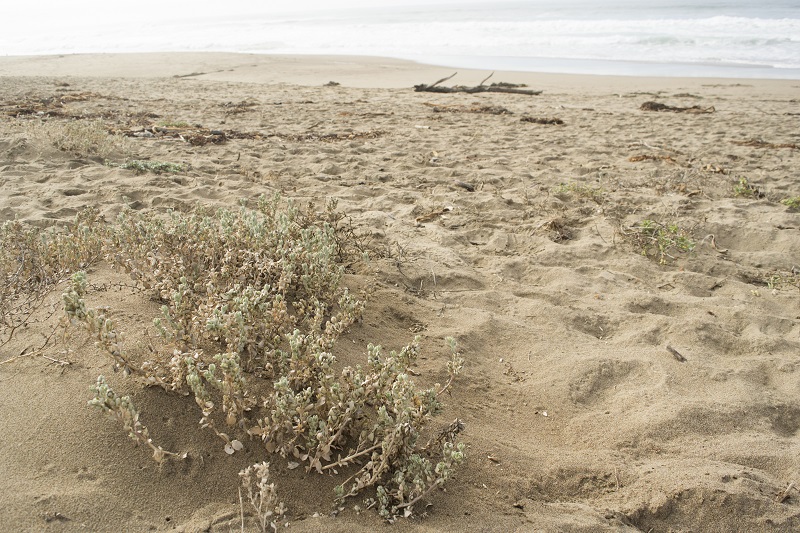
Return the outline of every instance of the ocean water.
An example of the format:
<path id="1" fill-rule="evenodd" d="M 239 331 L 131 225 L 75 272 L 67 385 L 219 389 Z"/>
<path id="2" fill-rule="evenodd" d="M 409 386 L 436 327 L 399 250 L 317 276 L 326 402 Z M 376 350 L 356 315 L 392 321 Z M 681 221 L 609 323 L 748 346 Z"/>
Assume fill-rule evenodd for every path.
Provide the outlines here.
<path id="1" fill-rule="evenodd" d="M 298 0 L 288 3 L 229 0 L 225 2 L 145 0 L 123 4 L 99 0 L 47 1 L 16 2 L 0 19 L 0 55 L 25 55 L 104 52 L 209 51 L 279 54 L 322 54 L 387 56 L 458 67 L 576 73 L 781 78 L 800 79 L 800 0 L 528 0 L 489 2 L 430 0 L 424 5 L 415 5 L 419 0 L 379 2 Z"/>

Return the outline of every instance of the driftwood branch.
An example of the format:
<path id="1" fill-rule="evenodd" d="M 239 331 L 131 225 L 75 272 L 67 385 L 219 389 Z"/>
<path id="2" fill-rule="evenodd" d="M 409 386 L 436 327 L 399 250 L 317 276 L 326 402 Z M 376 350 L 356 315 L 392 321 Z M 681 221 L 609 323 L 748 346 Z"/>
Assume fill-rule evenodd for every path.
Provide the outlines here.
<path id="1" fill-rule="evenodd" d="M 483 86 L 487 80 L 491 78 L 494 74 L 494 72 L 491 73 L 491 74 L 482 80 L 479 84 L 479 86 Z"/>
<path id="2" fill-rule="evenodd" d="M 511 84 L 493 84 L 489 86 L 483 85 L 494 73 L 491 74 L 482 81 L 480 85 L 472 87 L 463 86 L 443 87 L 440 84 L 454 77 L 457 73 L 437 81 L 432 84 L 420 84 L 414 86 L 414 91 L 419 92 L 452 93 L 467 93 L 472 94 L 476 93 L 489 92 L 505 93 L 529 95 L 538 95 L 543 92 L 540 90 L 534 90 L 520 89 L 513 86 L 508 86 Z"/>
<path id="3" fill-rule="evenodd" d="M 430 85 L 431 88 L 436 86 L 439 85 L 439 84 L 449 80 L 458 74 L 457 73 L 456 71 L 455 73 L 447 77 L 441 79 Z"/>

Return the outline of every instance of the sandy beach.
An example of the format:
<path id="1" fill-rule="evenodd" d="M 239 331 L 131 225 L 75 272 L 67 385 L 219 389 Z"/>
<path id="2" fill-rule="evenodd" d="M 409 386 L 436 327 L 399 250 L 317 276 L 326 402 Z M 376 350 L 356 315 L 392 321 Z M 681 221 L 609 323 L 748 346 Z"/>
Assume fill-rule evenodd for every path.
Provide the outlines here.
<path id="1" fill-rule="evenodd" d="M 491 74 L 380 58 L 190 53 L 0 57 L 0 222 L 19 220 L 40 227 L 69 222 L 84 208 L 95 206 L 106 220 L 113 220 L 125 204 L 137 211 L 189 211 L 198 207 L 234 207 L 277 192 L 303 205 L 335 199 L 371 258 L 350 265 L 345 285 L 373 289 L 362 322 L 351 327 L 338 343 L 351 355 L 366 353 L 367 342 L 398 350 L 419 334 L 423 351 L 414 378 L 426 383 L 441 381 L 448 336 L 457 340 L 467 365 L 453 386 L 438 424 L 463 419 L 467 460 L 418 517 L 386 525 L 374 512 L 353 510 L 354 500 L 332 516 L 334 477 L 287 468 L 286 458 L 270 457 L 256 439 L 232 456 L 225 454 L 214 435 L 198 426 L 199 412 L 194 402 L 113 374 L 111 359 L 76 330 L 31 355 L 61 318 L 61 285 L 54 288 L 25 328 L 3 328 L 0 352 L 0 531 L 239 531 L 238 471 L 257 461 L 271 460 L 278 493 L 287 506 L 288 531 L 790 531 L 800 529 L 800 293 L 800 210 L 800 131 L 800 80 L 609 77 L 496 71 L 487 82 L 522 84 L 542 94 L 415 92 L 412 87 L 459 73 L 441 86 L 476 86 Z M 188 452 L 194 461 L 158 465 L 114 423 L 85 405 L 98 374 L 135 400 L 151 433 L 167 447 Z M 102 262 L 92 268 L 92 301 L 109 307 L 132 339 L 146 330 L 158 309 L 145 292 L 126 289 L 127 278 Z M 111 143 L 104 157 L 88 157 L 54 146 L 46 128 L 77 123 L 99 128 Z M 136 173 L 118 166 L 134 159 L 182 164 L 176 174 Z"/>

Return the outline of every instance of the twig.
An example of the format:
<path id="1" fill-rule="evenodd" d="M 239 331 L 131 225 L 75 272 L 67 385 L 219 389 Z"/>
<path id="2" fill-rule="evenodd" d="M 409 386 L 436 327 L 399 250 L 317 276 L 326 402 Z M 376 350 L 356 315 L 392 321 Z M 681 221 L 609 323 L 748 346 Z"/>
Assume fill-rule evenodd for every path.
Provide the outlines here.
<path id="1" fill-rule="evenodd" d="M 728 251 L 728 249 L 724 249 L 717 247 L 715 235 L 713 234 L 709 234 L 701 240 L 701 244 L 704 244 L 706 240 L 710 240 L 712 246 L 714 250 L 721 254 L 726 254 Z"/>
<path id="2" fill-rule="evenodd" d="M 36 356 L 41 354 L 52 338 L 59 327 L 57 323 L 46 338 L 42 345 L 30 352 L 26 352 L 30 346 L 23 349 L 17 356 L 1 361 L 0 360 L 0 365 L 13 362 L 23 358 Z M 43 357 L 64 366 L 70 364 L 69 362 L 60 361 L 44 356 Z"/>
<path id="3" fill-rule="evenodd" d="M 18 360 L 26 357 L 30 357 L 41 352 L 38 350 L 31 352 L 26 353 L 27 347 L 18 355 L 2 361 L 0 361 L 0 365 L 14 362 Z"/>
<path id="4" fill-rule="evenodd" d="M 608 244 L 606 240 L 605 240 L 600 232 L 598 227 L 596 223 L 595 225 L 595 228 L 598 235 L 605 244 Z"/>
<path id="5" fill-rule="evenodd" d="M 428 87 L 434 87 L 444 82 L 449 80 L 458 74 L 456 72 L 451 75 L 447 77 L 441 79 L 437 81 Z"/>
<path id="6" fill-rule="evenodd" d="M 686 362 L 687 360 L 685 357 L 672 347 L 670 345 L 666 345 L 666 349 L 672 354 L 677 361 L 682 362 Z"/>
<path id="7" fill-rule="evenodd" d="M 794 488 L 795 484 L 792 480 L 792 482 L 790 482 L 786 489 L 779 493 L 776 498 L 775 501 L 778 503 L 782 503 L 788 498 L 791 491 Z"/>
<path id="8" fill-rule="evenodd" d="M 493 72 L 479 83 L 479 86 L 483 86 L 487 80 L 491 78 L 493 76 L 495 72 L 493 70 Z"/>
<path id="9" fill-rule="evenodd" d="M 322 467 L 322 471 L 339 466 L 344 466 L 356 458 L 366 454 L 376 449 L 381 447 L 382 443 L 380 443 L 362 451 L 329 464 Z"/>
<path id="10" fill-rule="evenodd" d="M 60 360 L 44 355 L 42 355 L 43 358 L 48 360 L 63 367 L 72 364 L 70 361 L 66 361 Z"/>
<path id="11" fill-rule="evenodd" d="M 403 509 L 412 506 L 421 499 L 425 497 L 435 489 L 441 485 L 442 479 L 438 477 L 430 487 L 421 494 L 409 502 L 397 506 L 397 510 Z"/>
<path id="12" fill-rule="evenodd" d="M 651 145 L 643 141 L 640 141 L 632 143 L 628 146 L 634 146 L 638 145 L 643 146 L 649 148 L 653 150 L 658 150 L 671 152 L 680 155 L 684 155 L 683 153 L 677 150 L 665 147 L 662 147 Z"/>
<path id="13" fill-rule="evenodd" d="M 240 507 L 241 529 L 241 533 L 244 533 L 244 509 L 241 491 L 241 487 L 239 487 L 238 491 Z"/>
<path id="14" fill-rule="evenodd" d="M 449 380 L 441 390 L 437 392 L 437 397 L 442 395 L 442 394 L 448 390 L 454 381 L 456 375 L 452 374 Z"/>

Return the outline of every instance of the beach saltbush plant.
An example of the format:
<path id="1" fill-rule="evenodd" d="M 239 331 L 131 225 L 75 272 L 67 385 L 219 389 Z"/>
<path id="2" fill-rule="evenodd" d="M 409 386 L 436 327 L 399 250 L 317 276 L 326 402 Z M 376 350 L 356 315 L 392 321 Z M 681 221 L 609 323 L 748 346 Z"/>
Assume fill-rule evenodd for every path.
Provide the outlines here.
<path id="1" fill-rule="evenodd" d="M 59 282 L 64 281 L 74 272 L 100 260 L 103 255 L 104 230 L 99 223 L 100 216 L 96 210 L 88 209 L 78 214 L 73 222 L 62 227 L 43 229 L 25 224 L 17 220 L 4 222 L 0 227 L 0 346 L 10 341 L 16 331 L 29 323 L 32 315 L 42 304 L 45 298 Z"/>
<path id="2" fill-rule="evenodd" d="M 416 503 L 444 484 L 464 458 L 463 444 L 455 442 L 464 425 L 458 420 L 423 447 L 420 440 L 464 363 L 452 338 L 447 384 L 421 389 L 411 377 L 410 369 L 419 355 L 418 339 L 397 352 L 370 343 L 364 364 L 341 367 L 333 353 L 337 338 L 362 316 L 366 294 L 354 295 L 341 284 L 344 271 L 336 225 L 341 218 L 330 203 L 322 213 L 300 208 L 277 197 L 260 199 L 256 207 L 160 215 L 123 209 L 115 224 L 103 225 L 95 214 L 87 215 L 90 225 L 80 224 L 69 265 L 50 275 L 54 280 L 77 267 L 89 266 L 103 257 L 111 265 L 129 274 L 138 289 L 149 291 L 162 305 L 153 323 L 160 336 L 146 354 L 128 352 L 122 336 L 106 310 L 87 305 L 88 280 L 83 269 L 73 273 L 63 291 L 65 323 L 80 325 L 113 360 L 114 369 L 169 392 L 193 395 L 202 415 L 200 424 L 220 437 L 228 454 L 241 450 L 246 439 L 258 439 L 267 453 L 279 455 L 318 473 L 345 472 L 351 475 L 336 488 L 337 502 L 362 495 L 387 520 L 413 514 Z M 100 376 L 90 403 L 120 421 L 131 438 L 150 447 L 158 461 L 182 456 L 154 445 L 129 398 L 118 396 Z M 278 516 L 268 489 L 256 499 Z M 19 252 L 11 265 L 26 265 L 25 253 Z M 264 478 L 263 469 L 251 471 L 248 479 Z M 61 258 L 48 256 L 47 263 L 58 264 Z"/>
<path id="3" fill-rule="evenodd" d="M 269 462 L 259 462 L 239 472 L 242 483 L 247 492 L 248 499 L 257 516 L 257 523 L 261 532 L 276 531 L 278 527 L 276 522 L 285 514 L 286 510 L 283 502 L 279 501 L 274 483 L 270 483 Z"/>
<path id="4" fill-rule="evenodd" d="M 99 409 L 112 418 L 116 419 L 122 423 L 130 438 L 138 443 L 148 446 L 153 452 L 154 459 L 159 462 L 168 456 L 185 458 L 186 454 L 181 455 L 167 451 L 153 443 L 148 430 L 139 420 L 139 413 L 129 396 L 118 396 L 114 390 L 107 384 L 105 377 L 101 375 L 92 389 L 95 396 L 89 401 L 88 405 Z"/>

